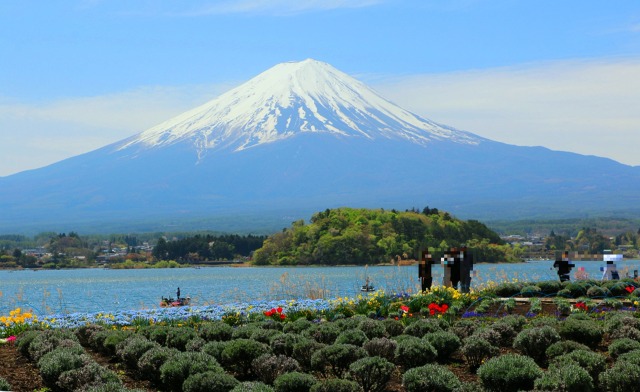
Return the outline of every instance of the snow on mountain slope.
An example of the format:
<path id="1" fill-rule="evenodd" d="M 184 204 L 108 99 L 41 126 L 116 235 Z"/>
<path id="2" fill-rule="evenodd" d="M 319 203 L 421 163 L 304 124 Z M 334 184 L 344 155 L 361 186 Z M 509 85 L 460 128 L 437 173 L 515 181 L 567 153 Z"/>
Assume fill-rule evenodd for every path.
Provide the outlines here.
<path id="1" fill-rule="evenodd" d="M 137 150 L 165 146 L 181 142 L 193 143 L 200 157 L 204 156 L 208 150 L 229 149 L 236 151 L 284 139 L 300 133 L 326 133 L 341 137 L 361 137 L 369 139 L 401 139 L 421 145 L 437 140 L 448 140 L 465 144 L 479 144 L 483 139 L 472 134 L 447 127 L 419 117 L 389 102 L 361 82 L 323 62 L 308 59 L 303 61 L 278 64 L 238 87 L 203 105 L 169 120 L 124 141 L 117 148 L 121 151 L 133 148 Z"/>
<path id="2" fill-rule="evenodd" d="M 232 232 L 239 229 L 255 232 L 263 221 L 276 230 L 295 220 L 309 217 L 312 212 L 343 206 L 400 209 L 429 205 L 472 219 L 544 218 L 610 214 L 638 214 L 638 195 L 640 191 L 640 167 L 629 167 L 607 159 L 549 150 L 541 147 L 521 147 L 495 142 L 422 119 L 390 103 L 362 83 L 319 61 L 280 64 L 208 103 L 128 139 L 39 169 L 0 178 L 0 232 L 14 233 L 21 228 L 35 232 L 68 230 L 126 232 L 136 231 L 215 230 Z"/>

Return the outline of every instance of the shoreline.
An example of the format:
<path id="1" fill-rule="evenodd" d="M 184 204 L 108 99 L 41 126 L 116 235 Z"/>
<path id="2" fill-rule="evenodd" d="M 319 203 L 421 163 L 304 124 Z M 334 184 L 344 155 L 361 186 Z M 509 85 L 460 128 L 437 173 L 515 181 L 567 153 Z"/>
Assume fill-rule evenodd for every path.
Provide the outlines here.
<path id="1" fill-rule="evenodd" d="M 358 264 L 340 264 L 332 265 L 326 264 L 282 265 L 254 265 L 247 261 L 239 262 L 229 261 L 211 262 L 204 264 L 187 264 L 176 267 L 155 267 L 151 265 L 146 267 L 138 268 L 134 267 L 112 268 L 103 265 L 99 266 L 76 267 L 70 268 L 0 268 L 0 271 L 34 271 L 79 270 L 91 270 L 95 269 L 116 270 L 162 269 L 215 268 L 221 267 L 244 268 L 252 267 L 259 268 L 310 268 L 326 267 L 330 268 L 339 267 L 395 267 L 414 266 L 420 263 L 416 260 L 404 260 L 398 263 Z M 521 264 L 529 262 L 548 261 L 554 260 L 541 260 L 533 259 L 514 262 L 488 262 L 474 263 L 474 265 L 512 265 Z"/>

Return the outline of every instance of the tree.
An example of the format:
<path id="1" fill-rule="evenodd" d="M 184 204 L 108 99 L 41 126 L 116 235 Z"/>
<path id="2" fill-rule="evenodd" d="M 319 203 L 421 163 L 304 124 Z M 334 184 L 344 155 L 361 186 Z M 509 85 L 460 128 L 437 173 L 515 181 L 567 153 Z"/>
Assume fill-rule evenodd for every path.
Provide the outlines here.
<path id="1" fill-rule="evenodd" d="M 158 260 L 166 260 L 168 255 L 168 248 L 166 239 L 163 237 L 161 237 L 153 249 L 152 256 Z"/>

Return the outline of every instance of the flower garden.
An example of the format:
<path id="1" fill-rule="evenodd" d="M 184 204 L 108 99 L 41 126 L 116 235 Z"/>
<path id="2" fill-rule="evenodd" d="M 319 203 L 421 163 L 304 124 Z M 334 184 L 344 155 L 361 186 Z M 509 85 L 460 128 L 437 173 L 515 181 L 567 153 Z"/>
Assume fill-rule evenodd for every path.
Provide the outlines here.
<path id="1" fill-rule="evenodd" d="M 260 302 L 221 306 L 167 308 L 109 313 L 37 316 L 21 308 L 0 317 L 0 390 L 103 391 L 273 391 L 282 392 L 475 391 L 640 391 L 640 284 L 631 278 L 617 281 L 531 282 L 504 282 L 463 294 L 452 288 L 436 287 L 426 293 L 414 294 L 374 292 L 349 298 Z"/>

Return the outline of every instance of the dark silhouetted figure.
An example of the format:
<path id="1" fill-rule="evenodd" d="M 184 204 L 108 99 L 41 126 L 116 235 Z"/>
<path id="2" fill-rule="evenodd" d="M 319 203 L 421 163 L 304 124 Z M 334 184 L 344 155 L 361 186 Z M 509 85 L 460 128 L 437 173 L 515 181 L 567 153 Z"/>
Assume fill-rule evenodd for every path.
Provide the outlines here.
<path id="1" fill-rule="evenodd" d="M 458 289 L 458 285 L 460 285 L 460 291 L 464 293 L 468 293 L 470 289 L 471 277 L 471 272 L 473 269 L 473 259 L 472 255 L 468 254 L 466 246 L 462 248 L 452 248 L 444 254 L 444 255 L 441 259 L 444 265 L 443 285 Z"/>
<path id="2" fill-rule="evenodd" d="M 432 265 L 438 263 L 433 257 L 431 253 L 427 251 L 422 251 L 421 259 L 419 263 L 419 277 L 421 281 L 421 288 L 423 292 L 431 288 L 433 282 L 432 271 Z"/>
<path id="3" fill-rule="evenodd" d="M 570 281 L 570 273 L 572 268 L 575 267 L 575 264 L 570 263 L 567 250 L 559 257 L 557 257 L 552 267 L 557 269 L 557 273 L 561 282 Z"/>

